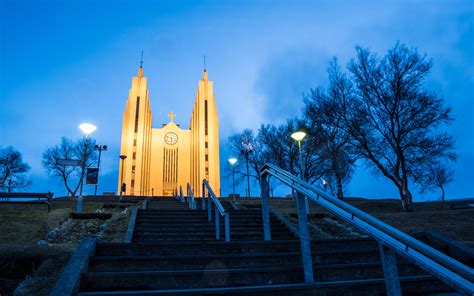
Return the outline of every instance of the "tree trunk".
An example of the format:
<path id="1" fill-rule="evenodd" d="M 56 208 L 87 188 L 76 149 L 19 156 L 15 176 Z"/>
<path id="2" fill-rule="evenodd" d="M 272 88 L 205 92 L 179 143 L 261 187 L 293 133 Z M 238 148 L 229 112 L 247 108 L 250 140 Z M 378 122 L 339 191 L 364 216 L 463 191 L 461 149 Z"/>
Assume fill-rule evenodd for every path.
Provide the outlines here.
<path id="1" fill-rule="evenodd" d="M 405 212 L 412 212 L 413 210 L 412 194 L 407 190 L 401 190 L 400 192 L 401 196 L 402 206 Z"/>
<path id="2" fill-rule="evenodd" d="M 337 193 L 338 199 L 343 200 L 344 196 L 343 198 L 343 190 L 342 181 L 339 175 L 340 174 L 336 174 L 337 189 Z"/>
<path id="3" fill-rule="evenodd" d="M 444 186 L 440 186 L 442 193 L 441 200 L 442 198 L 442 206 L 444 209 L 445 199 L 445 191 L 443 187 Z"/>
<path id="4" fill-rule="evenodd" d="M 70 187 L 68 185 L 67 178 L 64 172 L 61 175 L 62 179 L 68 193 L 68 195 L 74 196 L 74 194 Z"/>

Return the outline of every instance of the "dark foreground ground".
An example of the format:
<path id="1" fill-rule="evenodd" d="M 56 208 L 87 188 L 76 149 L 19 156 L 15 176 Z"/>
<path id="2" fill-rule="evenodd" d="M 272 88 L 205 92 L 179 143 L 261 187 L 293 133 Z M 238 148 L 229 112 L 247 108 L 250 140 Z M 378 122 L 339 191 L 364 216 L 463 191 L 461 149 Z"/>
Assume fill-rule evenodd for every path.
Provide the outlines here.
<path id="1" fill-rule="evenodd" d="M 104 203 L 100 202 L 84 203 L 83 213 L 108 213 L 112 215 L 109 219 L 104 220 L 98 219 L 78 220 L 70 218 L 70 213 L 75 211 L 75 202 L 53 201 L 52 210 L 48 214 L 46 206 L 42 204 L 36 205 L 0 204 L 0 295 L 12 295 L 15 290 L 15 295 L 47 295 L 56 281 L 60 273 L 81 240 L 86 236 L 97 236 L 106 241 L 115 242 L 121 242 L 123 238 L 128 223 L 129 209 L 125 208 L 104 208 Z"/>
<path id="2" fill-rule="evenodd" d="M 131 204 L 121 204 L 95 199 L 95 201 L 85 201 L 83 213 L 110 213 L 112 218 L 104 220 L 97 219 L 81 220 L 71 219 L 69 214 L 75 210 L 75 202 L 58 200 L 53 203 L 52 211 L 48 213 L 45 205 L 10 205 L 0 204 L 0 295 L 25 295 L 48 295 L 62 270 L 82 238 L 86 236 L 97 236 L 102 240 L 112 242 L 122 242 L 126 230 Z M 408 233 L 429 230 L 434 230 L 474 248 L 474 209 L 452 210 L 447 206 L 443 208 L 439 202 L 415 203 L 413 214 L 402 212 L 399 200 L 376 200 L 348 199 L 349 203 L 391 225 Z M 363 234 L 335 218 L 325 211 L 312 204 L 309 219 L 313 226 L 311 231 L 314 239 L 355 236 Z M 288 218 L 293 224 L 297 225 L 295 205 L 291 199 L 272 199 L 269 204 L 276 210 Z M 261 200 L 241 198 L 237 202 L 240 206 L 252 208 L 259 205 Z"/>

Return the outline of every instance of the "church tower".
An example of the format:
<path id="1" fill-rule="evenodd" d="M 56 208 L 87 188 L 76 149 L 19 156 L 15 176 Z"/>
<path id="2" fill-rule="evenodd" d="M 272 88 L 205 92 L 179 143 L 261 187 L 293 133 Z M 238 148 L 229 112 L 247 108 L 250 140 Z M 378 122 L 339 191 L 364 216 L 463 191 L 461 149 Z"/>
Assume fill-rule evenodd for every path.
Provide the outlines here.
<path id="1" fill-rule="evenodd" d="M 191 185 L 196 196 L 201 196 L 201 183 L 206 178 L 218 197 L 220 194 L 220 176 L 219 153 L 219 140 L 218 119 L 213 90 L 213 82 L 208 79 L 208 72 L 204 69 L 202 80 L 199 81 L 195 102 L 190 122 L 191 136 Z"/>
<path id="2" fill-rule="evenodd" d="M 213 90 L 213 82 L 208 80 L 208 72 L 204 70 L 202 80 L 199 81 L 189 128 L 182 128 L 179 124 L 174 122 L 175 114 L 171 111 L 169 122 L 162 124 L 162 128 L 152 128 L 152 117 L 148 95 L 147 78 L 143 76 L 143 70 L 141 65 L 137 76 L 132 78 L 132 83 L 123 118 L 121 154 L 127 157 L 119 166 L 119 181 L 118 192 L 120 192 L 121 177 L 123 173 L 123 182 L 127 185 L 124 195 L 149 196 L 172 196 L 181 187 L 185 193 L 189 182 L 196 196 L 202 196 L 202 180 L 207 179 L 217 196 L 220 196 L 219 134 L 218 127 L 218 120 Z"/>
<path id="3" fill-rule="evenodd" d="M 151 148 L 152 114 L 150 110 L 149 93 L 147 85 L 147 79 L 143 74 L 143 69 L 141 65 L 138 71 L 138 76 L 132 77 L 132 85 L 129 92 L 129 95 L 123 117 L 122 136 L 120 155 L 124 155 L 128 157 L 123 161 L 123 172 L 121 163 L 119 173 L 119 184 L 118 192 L 120 192 L 120 179 L 123 175 L 123 182 L 127 184 L 125 195 L 146 195 L 151 194 L 150 189 L 150 170 Z"/>

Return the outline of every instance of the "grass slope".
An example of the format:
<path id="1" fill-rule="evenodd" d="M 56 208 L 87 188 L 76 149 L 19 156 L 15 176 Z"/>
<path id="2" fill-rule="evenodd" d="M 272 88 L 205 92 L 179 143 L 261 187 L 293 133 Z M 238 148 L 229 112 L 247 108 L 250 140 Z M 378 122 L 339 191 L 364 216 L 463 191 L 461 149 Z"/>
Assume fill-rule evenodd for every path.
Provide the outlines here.
<path id="1" fill-rule="evenodd" d="M 105 221 L 97 219 L 83 220 L 70 220 L 70 213 L 75 211 L 76 203 L 69 201 L 59 201 L 55 200 L 52 205 L 52 210 L 48 213 L 45 205 L 0 204 L 0 295 L 12 295 L 15 290 L 15 295 L 48 295 L 64 267 L 83 237 L 91 235 L 99 236 L 101 240 L 116 242 L 122 242 L 128 224 L 129 208 L 117 208 L 108 204 L 107 209 L 103 208 L 103 202 L 84 202 L 83 213 L 107 212 L 112 214 L 111 218 Z M 48 235 L 55 227 L 60 229 L 56 235 L 48 240 Z"/>

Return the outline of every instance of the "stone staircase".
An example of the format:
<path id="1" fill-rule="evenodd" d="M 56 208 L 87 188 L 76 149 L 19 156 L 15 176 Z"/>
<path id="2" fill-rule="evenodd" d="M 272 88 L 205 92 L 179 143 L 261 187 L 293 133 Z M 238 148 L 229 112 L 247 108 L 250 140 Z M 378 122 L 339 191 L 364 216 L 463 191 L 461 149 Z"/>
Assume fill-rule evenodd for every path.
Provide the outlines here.
<path id="1" fill-rule="evenodd" d="M 81 276 L 78 295 L 250 295 L 363 295 L 386 294 L 378 246 L 374 240 L 366 238 L 323 240 L 312 243 L 315 283 L 304 283 L 300 257 L 300 242 L 275 216 L 271 215 L 272 242 L 263 242 L 263 230 L 260 210 L 234 210 L 227 206 L 230 212 L 231 242 L 223 241 L 223 222 L 221 218 L 221 239 L 216 241 L 214 223 L 207 222 L 207 210 L 188 210 L 185 204 L 171 199 L 159 198 L 148 203 L 147 209 L 138 211 L 132 244 L 98 243 L 85 271 Z M 405 260 L 398 258 L 398 265 L 403 292 L 407 294 L 432 294 L 450 292 L 451 289 Z"/>

